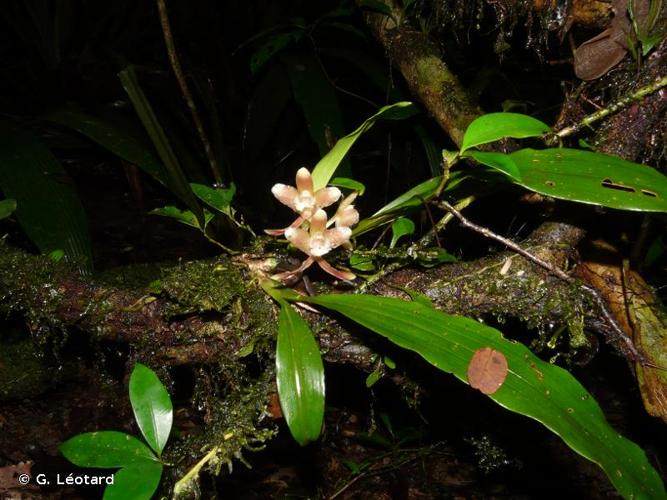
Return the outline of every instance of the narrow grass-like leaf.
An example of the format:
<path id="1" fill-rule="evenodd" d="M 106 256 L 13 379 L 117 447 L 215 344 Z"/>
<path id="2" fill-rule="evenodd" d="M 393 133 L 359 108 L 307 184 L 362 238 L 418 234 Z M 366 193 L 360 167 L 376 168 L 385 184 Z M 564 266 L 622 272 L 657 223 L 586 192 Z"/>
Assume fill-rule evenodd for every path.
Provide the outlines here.
<path id="1" fill-rule="evenodd" d="M 140 363 L 136 363 L 130 378 L 129 387 L 129 396 L 136 421 L 144 437 L 153 450 L 160 456 L 170 434 L 173 420 L 173 407 L 169 394 L 157 376 L 152 370 Z"/>
<path id="2" fill-rule="evenodd" d="M 16 125 L 6 121 L 0 121 L 0 188 L 6 197 L 16 199 L 17 207 L 15 214 L 18 221 L 27 235 L 44 254 L 59 248 L 64 250 L 67 260 L 78 264 L 85 270 L 92 270 L 92 253 L 85 212 L 72 182 L 59 162 L 42 142 Z"/>
<path id="3" fill-rule="evenodd" d="M 405 119 L 415 115 L 418 112 L 416 107 L 410 102 L 405 101 L 383 107 L 375 114 L 362 123 L 356 130 L 338 140 L 334 146 L 317 164 L 313 170 L 312 174 L 314 185 L 314 189 L 319 189 L 326 186 L 336 171 L 341 162 L 359 137 L 373 126 L 378 119 L 399 120 Z"/>
<path id="4" fill-rule="evenodd" d="M 202 210 L 188 183 L 179 161 L 170 143 L 149 102 L 140 86 L 133 68 L 129 67 L 119 72 L 119 78 L 152 142 L 169 175 L 169 185 L 172 190 L 187 206 L 197 217 L 201 221 L 203 217 Z"/>
<path id="5" fill-rule="evenodd" d="M 337 294 L 305 297 L 299 299 L 339 312 L 367 328 L 386 337 L 401 347 L 414 351 L 439 369 L 453 374 L 462 381 L 467 381 L 467 370 L 475 350 L 488 347 L 504 355 L 509 365 L 509 372 L 502 386 L 489 397 L 507 409 L 530 417 L 540 422 L 563 439 L 567 445 L 583 456 L 601 466 L 619 492 L 627 498 L 667 498 L 663 482 L 641 449 L 634 443 L 620 436 L 607 422 L 599 406 L 581 384 L 566 370 L 541 360 L 522 344 L 505 340 L 499 331 L 465 317 L 448 315 L 418 302 L 409 302 L 393 298 L 362 295 Z"/>
<path id="6" fill-rule="evenodd" d="M 324 370 L 319 348 L 307 323 L 293 310 L 291 305 L 283 303 L 281 307 L 276 354 L 276 378 L 282 411 L 294 439 L 302 446 L 318 438 L 322 427 L 324 411 L 325 391 Z"/>
<path id="7" fill-rule="evenodd" d="M 16 200 L 12 199 L 5 199 L 0 201 L 0 220 L 9 217 L 16 209 Z"/>
<path id="8" fill-rule="evenodd" d="M 440 183 L 442 178 L 439 176 L 427 180 L 410 189 L 390 202 L 372 215 L 375 217 L 396 211 L 409 206 L 418 206 L 423 204 L 423 201 L 434 195 Z"/>
<path id="9" fill-rule="evenodd" d="M 492 142 L 508 137 L 517 138 L 524 138 L 541 136 L 550 131 L 551 129 L 548 125 L 536 119 L 526 115 L 515 113 L 492 113 L 484 115 L 474 120 L 468 127 L 464 135 L 461 148 L 461 153 L 473 147 Z"/>
<path id="10" fill-rule="evenodd" d="M 150 500 L 158 487 L 163 471 L 163 464 L 155 462 L 148 462 L 140 464 L 128 466 L 123 468 L 114 474 L 114 483 L 107 486 L 104 493 L 103 500 Z"/>
<path id="11" fill-rule="evenodd" d="M 113 468 L 136 464 L 157 463 L 158 459 L 148 447 L 136 438 L 128 434 L 115 431 L 100 431 L 80 434 L 69 439 L 61 445 L 60 450 L 69 461 L 80 467 Z"/>
<path id="12" fill-rule="evenodd" d="M 556 198 L 619 209 L 639 211 L 667 212 L 667 177 L 651 167 L 630 162 L 617 157 L 589 151 L 561 148 L 554 148 L 545 150 L 523 149 L 510 154 L 473 152 L 468 153 L 478 161 L 502 172 L 510 177 L 512 181 L 530 190 Z"/>

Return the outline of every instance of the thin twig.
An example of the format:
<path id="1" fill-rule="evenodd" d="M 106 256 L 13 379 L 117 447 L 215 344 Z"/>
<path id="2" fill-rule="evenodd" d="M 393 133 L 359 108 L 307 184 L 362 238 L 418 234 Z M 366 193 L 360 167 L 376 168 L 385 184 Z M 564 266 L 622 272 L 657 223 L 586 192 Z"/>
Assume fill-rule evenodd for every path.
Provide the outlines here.
<path id="1" fill-rule="evenodd" d="M 203 124 L 186 81 L 176 50 L 167 12 L 165 0 L 157 0 L 161 25 L 170 62 L 184 99 L 191 114 L 194 123 L 201 141 L 213 175 L 216 184 L 221 185 L 223 180 L 220 172 L 210 143 L 204 129 Z"/>
<path id="2" fill-rule="evenodd" d="M 547 270 L 549 273 L 570 284 L 576 284 L 577 280 L 560 269 L 532 254 L 511 240 L 495 233 L 487 228 L 478 225 L 470 221 L 455 208 L 445 201 L 439 201 L 437 205 L 450 213 L 459 220 L 462 225 L 479 233 L 488 238 L 498 241 L 535 264 Z M 617 322 L 608 309 L 604 300 L 596 289 L 585 283 L 578 283 L 578 285 L 590 295 L 595 301 L 608 324 L 619 339 L 623 341 L 636 362 L 642 365 L 665 370 L 661 367 L 649 362 L 643 354 L 638 351 L 631 338 L 623 332 Z"/>
<path id="3" fill-rule="evenodd" d="M 640 100 L 646 96 L 659 90 L 667 85 L 667 76 L 664 76 L 651 84 L 641 88 L 629 95 L 583 118 L 579 123 L 562 129 L 554 135 L 560 139 L 578 132 L 582 128 L 591 124 L 609 115 L 617 112 L 636 101 Z"/>
<path id="4" fill-rule="evenodd" d="M 432 242 L 434 238 L 437 238 L 437 233 L 442 230 L 453 217 L 449 212 L 441 220 L 437 222 L 431 230 L 419 240 L 406 249 L 405 254 L 413 259 L 418 257 L 419 251 L 428 247 Z M 389 264 L 368 279 L 357 288 L 356 293 L 364 293 L 372 284 L 377 282 L 389 274 L 397 270 L 406 264 L 402 261 L 397 261 Z M 460 201 L 456 206 L 461 209 L 466 207 L 475 200 L 475 196 L 470 196 Z"/>

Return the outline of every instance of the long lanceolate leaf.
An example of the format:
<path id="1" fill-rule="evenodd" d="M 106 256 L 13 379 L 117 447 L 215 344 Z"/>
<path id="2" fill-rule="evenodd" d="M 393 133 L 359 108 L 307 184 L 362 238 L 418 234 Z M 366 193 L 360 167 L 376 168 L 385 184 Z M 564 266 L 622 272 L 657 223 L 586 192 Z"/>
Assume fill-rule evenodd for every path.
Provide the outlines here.
<path id="1" fill-rule="evenodd" d="M 381 119 L 399 120 L 408 118 L 417 113 L 417 108 L 410 102 L 399 102 L 392 105 L 386 106 L 380 109 L 377 113 L 366 120 L 354 131 L 338 140 L 334 147 L 319 161 L 313 170 L 312 174 L 315 190 L 319 189 L 326 186 L 329 181 L 333 176 L 340 163 L 359 137 L 373 126 L 376 120 Z"/>
<path id="2" fill-rule="evenodd" d="M 325 395 L 324 370 L 319 348 L 307 323 L 293 310 L 291 305 L 283 303 L 281 307 L 276 355 L 276 376 L 279 396 L 283 413 L 292 435 L 299 444 L 304 445 L 318 438 L 322 427 Z"/>
<path id="3" fill-rule="evenodd" d="M 408 302 L 393 298 L 359 295 L 338 294 L 298 298 L 338 312 L 406 349 L 413 350 L 439 369 L 453 374 L 463 381 L 467 381 L 467 371 L 475 352 L 487 347 L 502 354 L 507 361 L 509 371 L 504 382 L 490 397 L 507 409 L 534 418 L 562 438 L 572 449 L 601 466 L 619 492 L 627 498 L 667 498 L 662 480 L 649 463 L 643 451 L 634 443 L 620 436 L 607 422 L 600 408 L 583 386 L 566 370 L 541 360 L 522 344 L 508 341 L 496 330 L 466 317 L 447 315 L 418 302 Z"/>
<path id="4" fill-rule="evenodd" d="M 155 147 L 169 175 L 169 185 L 172 190 L 202 222 L 203 220 L 203 213 L 200 205 L 192 191 L 184 174 L 179 161 L 172 147 L 149 102 L 140 86 L 133 68 L 129 67 L 119 73 L 120 80 Z"/>
<path id="5" fill-rule="evenodd" d="M 49 253 L 57 249 L 64 250 L 66 258 L 88 270 L 92 269 L 92 254 L 85 212 L 74 187 L 62 166 L 45 145 L 34 136 L 11 123 L 3 121 L 0 124 L 0 188 L 6 197 L 16 200 L 16 217 L 27 235 L 43 253 Z"/>

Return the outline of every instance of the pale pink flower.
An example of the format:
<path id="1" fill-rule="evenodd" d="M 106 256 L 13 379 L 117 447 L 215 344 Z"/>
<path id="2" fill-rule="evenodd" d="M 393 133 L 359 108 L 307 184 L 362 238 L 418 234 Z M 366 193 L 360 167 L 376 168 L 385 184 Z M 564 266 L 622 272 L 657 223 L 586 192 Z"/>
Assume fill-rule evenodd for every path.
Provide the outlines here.
<path id="1" fill-rule="evenodd" d="M 295 181 L 296 187 L 278 183 L 273 186 L 271 190 L 275 197 L 282 203 L 289 207 L 300 216 L 288 227 L 291 228 L 299 227 L 304 221 L 310 220 L 314 213 L 319 209 L 328 207 L 340 199 L 341 195 L 341 191 L 335 187 L 327 187 L 314 191 L 312 176 L 307 168 L 300 168 L 297 172 Z M 285 229 L 278 230 L 266 230 L 267 233 L 273 235 L 280 235 L 284 233 Z"/>
<path id="2" fill-rule="evenodd" d="M 359 222 L 359 214 L 352 203 L 357 198 L 357 192 L 353 192 L 344 199 L 340 204 L 334 216 L 329 220 L 328 225 L 329 226 L 334 223 L 336 227 L 351 227 Z"/>
<path id="3" fill-rule="evenodd" d="M 339 279 L 350 281 L 357 277 L 352 273 L 339 270 L 329 264 L 323 257 L 332 250 L 349 242 L 352 232 L 349 227 L 344 226 L 327 229 L 328 222 L 326 213 L 321 209 L 317 209 L 310 219 L 310 227 L 307 231 L 298 227 L 288 227 L 285 232 L 285 237 L 297 248 L 309 256 L 298 269 L 275 276 L 279 278 L 304 271 L 314 263 L 318 264 L 323 270 Z"/>

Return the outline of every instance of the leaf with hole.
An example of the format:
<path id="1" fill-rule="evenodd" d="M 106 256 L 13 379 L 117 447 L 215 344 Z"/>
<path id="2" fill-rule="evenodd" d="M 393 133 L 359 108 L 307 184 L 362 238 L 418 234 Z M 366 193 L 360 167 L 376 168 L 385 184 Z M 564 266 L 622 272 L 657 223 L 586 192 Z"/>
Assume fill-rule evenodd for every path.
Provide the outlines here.
<path id="1" fill-rule="evenodd" d="M 155 373 L 141 363 L 136 363 L 130 378 L 129 387 L 129 395 L 135 418 L 144 438 L 159 457 L 168 439 L 171 430 L 173 419 L 173 408 L 169 394 Z"/>
<path id="2" fill-rule="evenodd" d="M 504 383 L 489 397 L 505 408 L 539 421 L 563 439 L 565 443 L 578 453 L 601 466 L 613 484 L 622 495 L 629 498 L 667 498 L 662 480 L 641 449 L 634 443 L 624 438 L 608 424 L 599 406 L 581 384 L 566 370 L 541 360 L 522 344 L 504 339 L 499 331 L 466 317 L 448 315 L 418 302 L 409 302 L 394 298 L 362 295 L 334 294 L 299 298 L 298 300 L 322 306 L 342 314 L 402 347 L 416 352 L 434 366 L 466 382 L 468 369 L 475 352 L 483 348 L 489 348 L 503 354 L 509 367 Z"/>
<path id="3" fill-rule="evenodd" d="M 280 311 L 276 352 L 276 380 L 283 414 L 294 439 L 303 446 L 319 437 L 322 427 L 324 412 L 325 392 L 324 369 L 318 345 L 307 323 L 289 304 L 283 302 Z"/>
<path id="4" fill-rule="evenodd" d="M 468 154 L 477 161 L 502 172 L 511 178 L 513 182 L 535 192 L 561 199 L 625 210 L 660 212 L 667 212 L 667 177 L 651 167 L 630 162 L 617 157 L 589 151 L 561 148 L 552 148 L 543 150 L 523 149 L 510 154 L 474 152 Z"/>
<path id="5" fill-rule="evenodd" d="M 550 127 L 541 121 L 526 115 L 515 113 L 507 113 L 502 112 L 485 114 L 474 120 L 467 128 L 462 143 L 461 152 L 477 146 L 493 142 L 507 137 L 518 138 L 539 137 L 551 131 Z"/>

